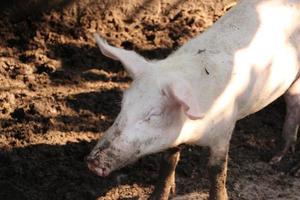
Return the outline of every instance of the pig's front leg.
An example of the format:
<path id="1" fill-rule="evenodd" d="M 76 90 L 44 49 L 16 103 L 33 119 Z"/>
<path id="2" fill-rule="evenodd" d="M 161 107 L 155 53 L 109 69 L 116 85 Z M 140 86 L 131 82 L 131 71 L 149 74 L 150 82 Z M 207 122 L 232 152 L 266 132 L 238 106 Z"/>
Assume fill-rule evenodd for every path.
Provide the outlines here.
<path id="1" fill-rule="evenodd" d="M 216 149 L 211 149 L 211 153 L 209 163 L 209 175 L 210 183 L 209 200 L 226 200 L 228 199 L 226 187 L 227 168 L 228 152 L 227 148 L 222 150 Z"/>
<path id="2" fill-rule="evenodd" d="M 285 119 L 282 136 L 284 141 L 284 143 L 282 147 L 278 153 L 273 157 L 270 163 L 275 164 L 281 161 L 281 160 L 288 152 L 290 149 L 293 153 L 295 151 L 295 147 L 297 139 L 297 134 L 299 126 L 300 118 L 300 79 L 298 79 L 289 89 L 286 93 L 284 97 L 286 102 L 286 114 Z"/>
<path id="3" fill-rule="evenodd" d="M 154 190 L 150 198 L 152 200 L 168 200 L 170 193 L 173 194 L 175 193 L 175 171 L 180 155 L 180 149 L 181 148 L 177 147 L 171 149 L 164 153 L 161 163 L 159 174 L 159 178 Z"/>
<path id="4" fill-rule="evenodd" d="M 230 139 L 234 128 L 233 124 L 228 130 L 228 131 L 223 134 L 218 135 L 218 143 L 211 146 L 210 147 L 209 169 L 208 170 L 209 174 L 210 186 L 209 196 L 209 200 L 227 200 L 228 198 L 226 186 L 227 170 L 228 153 L 229 149 L 229 145 Z"/>

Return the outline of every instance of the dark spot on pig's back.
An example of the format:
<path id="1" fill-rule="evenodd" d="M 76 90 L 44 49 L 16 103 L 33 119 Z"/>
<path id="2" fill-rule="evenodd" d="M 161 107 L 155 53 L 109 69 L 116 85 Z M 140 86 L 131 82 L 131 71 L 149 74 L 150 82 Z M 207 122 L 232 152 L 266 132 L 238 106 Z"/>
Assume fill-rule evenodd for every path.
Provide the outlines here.
<path id="1" fill-rule="evenodd" d="M 206 49 L 199 49 L 197 52 L 197 54 L 200 54 L 206 51 Z"/>
<path id="2" fill-rule="evenodd" d="M 209 72 L 205 67 L 205 71 L 207 75 L 211 74 Z"/>

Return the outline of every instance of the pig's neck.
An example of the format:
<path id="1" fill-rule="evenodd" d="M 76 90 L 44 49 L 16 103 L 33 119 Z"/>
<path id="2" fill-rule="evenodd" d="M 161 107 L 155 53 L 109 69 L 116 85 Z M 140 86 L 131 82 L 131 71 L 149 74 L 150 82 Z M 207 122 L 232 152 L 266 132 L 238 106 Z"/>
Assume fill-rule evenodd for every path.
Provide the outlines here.
<path id="1" fill-rule="evenodd" d="M 185 143 L 193 143 L 198 142 L 201 138 L 201 143 L 207 144 L 211 137 L 210 136 L 224 128 L 231 128 L 226 126 L 226 121 L 235 119 L 236 115 L 234 105 L 234 97 L 229 95 L 224 95 L 228 90 L 228 83 L 230 82 L 232 75 L 230 62 L 227 61 L 220 65 L 210 58 L 212 58 L 209 52 L 203 52 L 195 55 L 186 54 L 178 55 L 167 60 L 168 63 L 164 63 L 164 70 L 161 74 L 171 73 L 171 78 L 178 77 L 178 80 L 183 79 L 189 83 L 193 90 L 193 94 L 198 101 L 200 107 L 205 113 L 205 118 L 201 120 L 190 120 L 184 116 L 182 118 L 183 122 L 183 126 L 179 135 L 174 145 Z"/>

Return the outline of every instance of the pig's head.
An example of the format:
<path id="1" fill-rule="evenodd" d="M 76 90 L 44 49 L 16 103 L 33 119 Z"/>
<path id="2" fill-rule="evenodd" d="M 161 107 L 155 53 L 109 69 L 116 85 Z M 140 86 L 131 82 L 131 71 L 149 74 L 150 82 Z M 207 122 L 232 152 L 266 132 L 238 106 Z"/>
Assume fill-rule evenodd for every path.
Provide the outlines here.
<path id="1" fill-rule="evenodd" d="M 158 152 L 177 145 L 176 140 L 186 119 L 198 119 L 204 117 L 199 107 L 196 100 L 193 96 L 192 92 L 188 83 L 182 80 L 175 79 L 171 80 L 161 77 L 168 77 L 168 75 L 161 75 L 157 63 L 151 63 L 135 53 L 135 52 L 117 48 L 109 45 L 97 35 L 95 35 L 96 40 L 101 51 L 105 55 L 109 57 L 120 61 L 133 79 L 131 86 L 124 94 L 122 102 L 121 111 L 113 124 L 104 134 L 87 158 L 88 168 L 100 176 L 106 176 L 111 172 L 135 161 L 142 156 L 153 153 Z"/>

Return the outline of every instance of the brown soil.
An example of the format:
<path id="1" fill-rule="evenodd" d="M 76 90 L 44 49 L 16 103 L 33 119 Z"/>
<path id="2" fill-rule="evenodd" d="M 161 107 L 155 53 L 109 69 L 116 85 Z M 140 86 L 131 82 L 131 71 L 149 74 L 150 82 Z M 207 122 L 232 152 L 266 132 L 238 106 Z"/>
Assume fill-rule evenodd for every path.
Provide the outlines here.
<path id="1" fill-rule="evenodd" d="M 0 196 L 1 200 L 96 199 L 146 199 L 153 188 L 157 175 L 160 155 L 149 156 L 105 178 L 98 177 L 87 170 L 84 159 L 103 131 L 111 124 L 118 113 L 122 92 L 130 83 L 130 79 L 120 64 L 101 55 L 92 37 L 92 33 L 97 31 L 112 44 L 134 50 L 151 59 L 161 59 L 188 40 L 211 25 L 228 9 L 234 0 L 163 0 L 100 0 L 88 1 L 56 0 L 52 1 L 38 0 L 23 1 L 19 0 L 12 0 L 7 3 L 0 2 L 1 11 L 0 16 Z M 280 99 L 264 110 L 239 122 L 235 130 L 230 151 L 228 186 L 230 198 L 236 200 L 245 199 L 249 200 L 265 199 L 300 200 L 300 185 L 299 174 L 289 174 L 290 169 L 300 160 L 299 143 L 295 154 L 291 154 L 276 166 L 271 166 L 267 163 L 274 153 L 280 138 L 284 116 L 284 102 Z M 208 154 L 207 150 L 189 146 L 184 148 L 181 160 L 177 169 L 177 199 L 207 199 L 208 186 L 206 162 Z"/>

